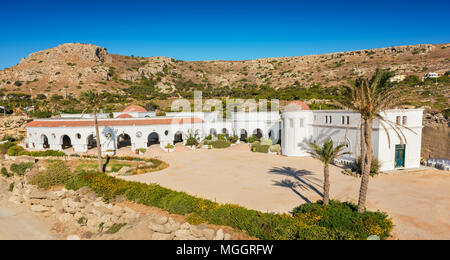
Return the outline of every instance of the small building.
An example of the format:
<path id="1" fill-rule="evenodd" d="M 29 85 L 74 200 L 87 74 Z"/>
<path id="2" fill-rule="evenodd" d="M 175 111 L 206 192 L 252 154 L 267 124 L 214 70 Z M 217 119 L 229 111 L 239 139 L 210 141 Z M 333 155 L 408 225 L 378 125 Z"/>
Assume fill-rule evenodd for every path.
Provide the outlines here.
<path id="1" fill-rule="evenodd" d="M 431 72 L 424 74 L 423 78 L 424 80 L 428 78 L 436 78 L 440 77 L 437 75 L 439 74 L 434 72 Z"/>
<path id="2" fill-rule="evenodd" d="M 390 82 L 400 82 L 404 80 L 405 80 L 406 76 L 404 75 L 395 75 L 394 77 L 390 78 Z"/>

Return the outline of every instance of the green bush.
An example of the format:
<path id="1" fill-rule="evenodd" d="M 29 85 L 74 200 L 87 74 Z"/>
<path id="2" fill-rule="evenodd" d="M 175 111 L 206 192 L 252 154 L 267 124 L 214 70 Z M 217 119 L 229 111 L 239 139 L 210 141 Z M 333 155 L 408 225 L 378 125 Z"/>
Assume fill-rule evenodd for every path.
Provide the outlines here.
<path id="1" fill-rule="evenodd" d="M 71 172 L 70 168 L 62 161 L 56 161 L 49 165 L 47 170 L 41 173 L 33 178 L 31 183 L 41 188 L 47 189 L 53 186 L 69 183 L 75 175 Z"/>
<path id="2" fill-rule="evenodd" d="M 170 143 L 168 143 L 165 147 L 165 149 L 173 149 L 174 147 L 175 146 Z"/>
<path id="3" fill-rule="evenodd" d="M 13 192 L 15 185 L 15 183 L 13 182 L 11 183 L 10 184 L 8 190 L 9 192 Z"/>
<path id="4" fill-rule="evenodd" d="M 212 224 L 230 226 L 240 230 L 246 230 L 249 235 L 262 239 L 309 239 L 365 239 L 370 235 L 375 234 L 383 238 L 387 237 L 392 227 L 392 223 L 383 212 L 367 212 L 360 214 L 356 212 L 353 205 L 344 203 L 332 202 L 330 208 L 326 208 L 320 203 L 303 205 L 295 209 L 295 215 L 265 213 L 230 204 L 221 205 L 215 202 L 195 197 L 182 192 L 173 191 L 155 184 L 147 184 L 117 179 L 102 173 L 82 172 L 73 178 L 66 184 L 66 188 L 75 190 L 85 186 L 89 187 L 107 200 L 123 194 L 128 200 L 149 206 L 161 208 L 172 214 L 186 215 L 191 224 L 199 224 L 205 222 Z M 356 224 L 354 228 L 350 223 Z"/>
<path id="5" fill-rule="evenodd" d="M 231 143 L 234 144 L 239 140 L 239 137 L 237 136 L 228 136 L 227 140 Z"/>
<path id="6" fill-rule="evenodd" d="M 24 148 L 20 146 L 16 145 L 9 147 L 9 149 L 7 151 L 7 155 L 12 156 L 17 156 L 22 154 L 20 153 L 26 152 Z"/>
<path id="7" fill-rule="evenodd" d="M 16 164 L 16 163 L 11 164 L 10 169 L 13 172 L 20 176 L 22 176 L 25 174 L 26 170 L 30 169 L 33 167 L 34 163 L 30 162 L 22 162 L 24 163 L 20 163 Z"/>
<path id="8" fill-rule="evenodd" d="M 372 176 L 372 177 L 379 174 L 379 172 L 381 165 L 380 161 L 377 158 L 373 157 L 372 160 L 370 171 L 370 176 Z M 352 170 L 358 174 L 358 175 L 362 175 L 361 162 L 362 162 L 361 157 L 358 157 L 355 162 Z"/>
<path id="9" fill-rule="evenodd" d="M 383 239 L 389 237 L 393 224 L 386 214 L 381 212 L 371 212 L 357 213 L 357 206 L 349 202 L 330 201 L 329 206 L 324 206 L 321 202 L 310 204 L 304 204 L 294 209 L 294 215 L 300 218 L 305 222 L 311 225 L 318 225 L 325 228 L 343 233 L 354 234 L 355 238 L 360 239 L 365 239 L 371 235 L 376 235 Z"/>
<path id="10" fill-rule="evenodd" d="M 11 177 L 11 175 L 10 175 L 5 167 L 2 167 L 1 170 L 1 172 L 0 172 L 2 176 L 6 177 L 7 178 Z"/>
<path id="11" fill-rule="evenodd" d="M 8 148 L 7 153 L 10 156 L 19 156 L 24 155 L 36 157 L 45 157 L 49 156 L 58 157 L 66 156 L 65 152 L 52 150 L 38 151 L 27 151 L 22 147 L 17 145 L 13 145 Z"/>
<path id="12" fill-rule="evenodd" d="M 257 152 L 264 153 L 268 153 L 270 146 L 271 145 L 262 145 L 262 144 L 258 142 L 254 142 L 253 144 L 252 142 L 251 149 L 252 151 Z"/>
<path id="13" fill-rule="evenodd" d="M 214 148 L 219 149 L 227 148 L 231 146 L 231 143 L 229 141 L 225 140 L 215 140 L 217 141 L 213 141 L 210 143 Z"/>
<path id="14" fill-rule="evenodd" d="M 191 136 L 188 138 L 187 138 L 186 142 L 186 146 L 196 146 L 198 144 L 198 140 L 195 137 Z"/>
<path id="15" fill-rule="evenodd" d="M 247 143 L 254 143 L 256 141 L 260 141 L 260 138 L 255 135 L 253 135 L 251 136 L 246 138 Z"/>

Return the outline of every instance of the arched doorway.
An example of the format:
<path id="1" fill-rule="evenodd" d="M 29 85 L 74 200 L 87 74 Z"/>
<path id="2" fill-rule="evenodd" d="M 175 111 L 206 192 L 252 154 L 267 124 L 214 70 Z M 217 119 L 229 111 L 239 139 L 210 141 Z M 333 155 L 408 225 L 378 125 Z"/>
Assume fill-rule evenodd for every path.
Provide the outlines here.
<path id="1" fill-rule="evenodd" d="M 87 139 L 87 148 L 90 149 L 97 147 L 97 143 L 96 139 L 93 134 L 92 134 L 88 136 Z"/>
<path id="2" fill-rule="evenodd" d="M 253 131 L 253 135 L 254 135 L 259 138 L 262 138 L 263 137 L 263 133 L 261 129 L 258 128 Z"/>
<path id="3" fill-rule="evenodd" d="M 222 130 L 222 134 L 226 134 L 224 135 L 229 136 L 229 134 L 228 129 L 224 128 Z"/>
<path id="4" fill-rule="evenodd" d="M 69 148 L 73 147 L 72 146 L 71 140 L 69 136 L 65 135 L 63 135 L 62 138 L 62 148 L 63 150 Z"/>
<path id="5" fill-rule="evenodd" d="M 148 141 L 147 146 L 150 146 L 156 144 L 160 144 L 159 137 L 158 133 L 154 132 L 153 132 L 151 133 L 150 133 L 148 137 Z"/>
<path id="6" fill-rule="evenodd" d="M 182 143 L 183 141 L 183 133 L 180 131 L 179 131 L 175 133 L 174 138 L 174 144 L 178 143 Z"/>
<path id="7" fill-rule="evenodd" d="M 211 127 L 209 135 L 210 134 L 212 136 L 217 136 L 217 132 L 216 129 L 212 128 Z"/>
<path id="8" fill-rule="evenodd" d="M 117 139 L 117 145 L 118 149 L 129 146 L 131 146 L 131 138 L 128 134 L 122 133 L 124 134 L 119 135 Z"/>
<path id="9" fill-rule="evenodd" d="M 245 129 L 241 129 L 240 134 L 240 141 L 246 142 L 247 136 L 248 138 L 248 134 L 246 130 Z"/>
<path id="10" fill-rule="evenodd" d="M 42 135 L 41 137 L 42 141 L 41 139 L 43 145 L 43 149 L 48 149 L 50 147 L 49 144 L 48 139 L 46 135 Z"/>

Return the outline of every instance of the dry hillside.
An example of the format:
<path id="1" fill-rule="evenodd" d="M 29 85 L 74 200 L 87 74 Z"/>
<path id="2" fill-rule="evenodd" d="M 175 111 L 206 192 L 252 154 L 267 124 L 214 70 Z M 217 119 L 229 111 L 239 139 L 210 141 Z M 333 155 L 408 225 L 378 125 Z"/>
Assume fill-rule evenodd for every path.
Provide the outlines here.
<path id="1" fill-rule="evenodd" d="M 20 92 L 35 95 L 39 93 L 63 95 L 69 93 L 77 94 L 88 89 L 101 89 L 120 93 L 120 88 L 128 87 L 133 81 L 140 80 L 142 76 L 156 79 L 158 88 L 169 94 L 176 82 L 181 81 L 185 82 L 189 81 L 214 87 L 240 87 L 246 84 L 267 85 L 276 88 L 281 88 L 295 84 L 307 87 L 319 82 L 322 86 L 332 86 L 344 84 L 350 79 L 360 75 L 369 75 L 378 67 L 393 70 L 399 75 L 416 75 L 421 76 L 427 72 L 437 72 L 441 75 L 450 69 L 450 44 L 423 44 L 411 46 L 404 46 L 316 55 L 294 57 L 270 58 L 242 61 L 200 61 L 196 62 L 178 61 L 171 58 L 159 57 L 153 57 L 147 58 L 109 54 L 105 48 L 88 44 L 68 43 L 46 50 L 33 53 L 16 65 L 0 71 L 0 90 L 7 92 Z"/>

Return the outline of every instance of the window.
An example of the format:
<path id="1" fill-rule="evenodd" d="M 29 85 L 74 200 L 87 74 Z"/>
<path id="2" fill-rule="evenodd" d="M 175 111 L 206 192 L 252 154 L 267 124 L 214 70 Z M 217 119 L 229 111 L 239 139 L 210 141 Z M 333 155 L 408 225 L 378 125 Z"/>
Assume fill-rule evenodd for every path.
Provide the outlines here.
<path id="1" fill-rule="evenodd" d="M 325 116 L 325 122 L 327 125 L 328 121 L 328 116 Z"/>
<path id="2" fill-rule="evenodd" d="M 402 117 L 398 116 L 396 118 L 396 124 L 398 124 L 398 126 L 401 122 L 401 118 Z"/>
<path id="3" fill-rule="evenodd" d="M 348 115 L 347 117 L 347 125 L 349 125 L 350 121 L 350 117 Z"/>
<path id="4" fill-rule="evenodd" d="M 166 137 L 167 135 L 168 137 L 169 132 L 167 129 L 165 132 Z"/>
<path id="5" fill-rule="evenodd" d="M 332 116 L 329 116 L 329 122 L 331 125 L 332 121 Z"/>
<path id="6" fill-rule="evenodd" d="M 346 117 L 342 116 L 342 124 L 345 124 L 345 118 Z"/>
<path id="7" fill-rule="evenodd" d="M 303 128 L 304 126 L 304 120 L 302 117 L 300 120 L 300 128 Z"/>
<path id="8" fill-rule="evenodd" d="M 76 135 L 77 139 L 81 139 L 81 134 L 77 133 Z"/>
<path id="9" fill-rule="evenodd" d="M 402 120 L 402 124 L 405 125 L 407 125 L 407 116 L 403 116 Z"/>

